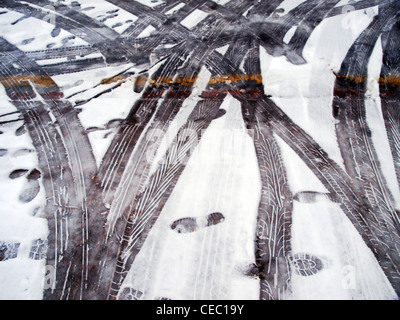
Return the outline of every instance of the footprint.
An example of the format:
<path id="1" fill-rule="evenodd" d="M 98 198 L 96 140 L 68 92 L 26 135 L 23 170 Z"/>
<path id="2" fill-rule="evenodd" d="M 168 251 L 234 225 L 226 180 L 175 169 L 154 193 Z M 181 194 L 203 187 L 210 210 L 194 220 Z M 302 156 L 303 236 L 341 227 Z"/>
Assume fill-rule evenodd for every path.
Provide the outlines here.
<path id="1" fill-rule="evenodd" d="M 171 229 L 179 233 L 188 233 L 196 231 L 199 229 L 199 226 L 196 218 L 183 218 L 173 222 L 172 226 L 171 224 Z"/>
<path id="2" fill-rule="evenodd" d="M 77 81 L 72 85 L 76 87 L 77 86 L 79 86 L 83 84 L 84 82 L 84 80 L 79 80 Z"/>
<path id="3" fill-rule="evenodd" d="M 307 203 L 307 204 L 326 201 L 331 201 L 336 202 L 335 198 L 332 194 L 328 193 L 324 193 L 311 191 L 301 191 L 303 192 L 299 192 L 294 195 L 293 199 L 301 203 Z"/>
<path id="4" fill-rule="evenodd" d="M 79 2 L 75 1 L 74 0 L 71 4 L 71 7 L 75 9 L 79 9 L 78 10 L 81 8 L 81 4 Z"/>
<path id="5" fill-rule="evenodd" d="M 12 171 L 9 176 L 10 179 L 15 179 L 21 177 L 26 174 L 29 170 L 25 169 L 18 169 L 13 171 Z"/>
<path id="6" fill-rule="evenodd" d="M 24 125 L 20 126 L 17 130 L 16 128 L 15 134 L 16 136 L 20 136 L 26 133 L 26 129 Z"/>
<path id="7" fill-rule="evenodd" d="M 28 182 L 25 188 L 19 196 L 19 200 L 24 203 L 26 203 L 30 202 L 34 199 L 35 199 L 38 194 L 40 190 L 40 186 L 38 180 L 28 180 Z"/>
<path id="8" fill-rule="evenodd" d="M 8 152 L 8 150 L 6 149 L 0 149 L 0 157 L 1 157 L 5 156 Z"/>
<path id="9" fill-rule="evenodd" d="M 31 43 L 36 39 L 33 37 L 34 38 L 24 39 L 21 44 L 23 45 L 27 45 Z"/>
<path id="10" fill-rule="evenodd" d="M 95 9 L 95 7 L 93 6 L 88 6 L 90 7 L 83 8 L 82 11 L 89 11 Z"/>
<path id="11" fill-rule="evenodd" d="M 103 23 L 110 19 L 112 19 L 118 16 L 118 14 L 114 14 L 106 16 L 103 18 L 99 19 L 99 22 Z"/>
<path id="12" fill-rule="evenodd" d="M 0 262 L 3 261 L 4 261 L 17 258 L 18 254 L 19 246 L 20 248 L 20 243 L 10 243 L 2 241 L 0 241 Z"/>
<path id="13" fill-rule="evenodd" d="M 298 253 L 289 257 L 289 259 L 295 272 L 299 275 L 302 276 L 311 276 L 317 273 L 323 269 L 325 268 L 323 260 L 317 257 L 304 253 Z"/>
<path id="14" fill-rule="evenodd" d="M 249 265 L 248 265 L 243 268 L 240 268 L 242 273 L 246 276 L 249 277 L 254 278 L 258 278 L 260 275 L 260 271 L 258 266 L 254 263 L 253 263 Z"/>
<path id="15" fill-rule="evenodd" d="M 61 40 L 62 45 L 65 46 L 71 39 L 68 37 L 64 38 Z"/>
<path id="16" fill-rule="evenodd" d="M 28 181 L 34 180 L 38 180 L 41 176 L 41 172 L 39 170 L 35 169 L 33 169 L 29 174 L 27 177 Z"/>
<path id="17" fill-rule="evenodd" d="M 207 226 L 210 226 L 218 224 L 224 221 L 225 219 L 225 218 L 222 213 L 216 212 L 214 213 L 212 213 L 207 216 Z"/>
<path id="18" fill-rule="evenodd" d="M 120 22 L 117 23 L 112 26 L 112 28 L 116 28 L 121 26 L 124 25 Z"/>
<path id="19" fill-rule="evenodd" d="M 60 35 L 61 31 L 61 28 L 57 27 L 55 27 L 51 32 L 51 36 L 54 38 Z"/>
<path id="20" fill-rule="evenodd" d="M 121 9 L 115 9 L 113 10 L 108 11 L 105 13 L 109 14 L 113 14 L 116 13 Z"/>
<path id="21" fill-rule="evenodd" d="M 140 300 L 144 293 L 131 287 L 125 287 L 119 295 L 118 298 L 118 300 Z"/>
<path id="22" fill-rule="evenodd" d="M 26 149 L 21 149 L 16 151 L 13 153 L 13 157 L 25 156 L 26 155 L 34 152 L 34 150 L 32 149 L 28 149 L 24 148 Z"/>
<path id="23" fill-rule="evenodd" d="M 42 239 L 38 239 L 33 241 L 31 249 L 30 248 L 29 258 L 33 260 L 41 260 L 46 258 L 46 256 L 48 248 L 48 241 L 47 239 L 43 240 Z"/>
<path id="24" fill-rule="evenodd" d="M 226 220 L 222 213 L 216 212 L 208 215 L 209 216 L 199 218 L 189 217 L 184 218 L 174 221 L 171 225 L 171 229 L 179 233 L 189 233 L 197 231 L 203 228 L 218 224 Z"/>
<path id="25" fill-rule="evenodd" d="M 22 16 L 22 17 L 12 22 L 11 25 L 13 25 L 13 26 L 26 19 L 28 19 L 28 16 Z"/>

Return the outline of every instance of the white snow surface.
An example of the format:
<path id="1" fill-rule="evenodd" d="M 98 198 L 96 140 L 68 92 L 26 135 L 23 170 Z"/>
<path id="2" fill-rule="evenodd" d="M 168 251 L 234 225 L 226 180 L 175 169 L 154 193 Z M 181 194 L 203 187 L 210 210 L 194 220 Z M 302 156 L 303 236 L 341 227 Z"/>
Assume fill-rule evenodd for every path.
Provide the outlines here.
<path id="1" fill-rule="evenodd" d="M 0 9 L 7 12 L 1 15 L 0 24 L 0 36 L 5 38 L 8 41 L 16 46 L 23 51 L 45 50 L 49 47 L 54 48 L 60 48 L 64 46 L 88 46 L 87 42 L 79 38 L 77 38 L 70 33 L 62 29 L 58 35 L 54 37 L 50 36 L 54 26 L 46 21 L 30 17 L 22 19 L 24 15 L 20 13 L 6 9 L 0 7 Z M 66 39 L 70 39 L 67 42 Z"/>
<path id="2" fill-rule="evenodd" d="M 228 94 L 221 108 L 227 113 L 222 117 L 213 121 L 192 154 L 188 164 L 132 266 L 124 285 L 143 291 L 145 300 L 163 297 L 174 299 L 259 299 L 259 280 L 242 275 L 248 265 L 254 262 L 254 236 L 261 189 L 260 173 L 252 140 L 245 128 L 239 102 Z M 370 22 L 378 8 L 351 12 L 347 15 L 327 19 L 318 26 L 307 43 L 304 54 L 307 64 L 298 66 L 290 64 L 284 57 L 272 57 L 261 48 L 263 82 L 266 92 L 291 119 L 313 137 L 337 164 L 344 167 L 336 140 L 331 108 L 334 76 L 352 43 Z M 292 299 L 394 299 L 395 294 L 373 255 L 337 204 L 328 200 L 310 204 L 294 202 L 292 233 L 292 253 L 308 253 L 323 259 L 325 268 L 315 275 L 305 278 L 292 273 Z M 24 186 L 25 178 L 9 179 L 10 171 L 22 168 L 30 170 L 37 167 L 38 161 L 35 152 L 21 154 L 17 152 L 22 149 L 34 150 L 28 134 L 16 136 L 15 131 L 23 122 L 14 122 L 1 126 L 0 149 L 8 150 L 0 159 L 0 240 L 21 243 L 18 258 L 0 262 L 0 299 L 40 299 L 43 293 L 44 261 L 28 259 L 32 240 L 47 238 L 47 222 L 39 216 L 46 202 L 43 187 L 36 199 L 28 204 L 18 202 L 18 196 Z M 92 100 L 94 96 L 112 85 L 97 85 L 103 80 L 133 67 L 129 65 L 57 76 L 53 78 L 71 102 L 88 99 L 87 103 L 80 106 L 79 118 L 84 128 L 98 128 L 88 134 L 99 166 L 116 130 L 106 127 L 110 120 L 123 119 L 139 96 L 132 89 L 134 78 L 128 79 L 119 87 Z M 400 195 L 381 114 L 377 83 L 379 76 L 382 54 L 379 40 L 369 66 L 370 81 L 367 94 L 367 118 L 384 176 L 395 199 L 400 199 Z M 50 42 L 55 47 L 62 46 L 62 39 L 71 35 L 62 30 L 58 37 L 49 36 L 54 26 L 33 18 L 23 19 L 11 28 L 11 24 L 21 18 L 21 14 L 7 10 L 0 18 L 0 35 L 24 51 L 43 50 Z M 287 144 L 276 136 L 287 172 L 291 192 L 312 191 L 326 193 L 326 189 Z M 199 100 L 199 95 L 207 84 L 210 74 L 202 69 L 193 93 L 176 117 L 156 154 L 151 172 L 156 170 L 158 161 Z M 221 212 L 226 218 L 222 223 L 193 233 L 179 234 L 169 227 L 175 220 L 187 217 L 203 218 L 213 212 Z M 83 7 L 95 7 L 84 13 L 99 19 L 111 9 L 106 1 L 79 0 Z M 135 21 L 121 10 L 105 22 L 121 33 Z M 8 100 L 4 88 L 0 86 L 0 116 L 17 110 Z M 198 9 L 181 23 L 190 30 L 208 15 Z M 286 12 L 303 1 L 287 0 L 280 5 Z M 163 1 L 135 0 L 150 7 L 158 6 Z M 71 39 L 68 45 L 87 45 L 82 39 Z M 228 0 L 213 0 L 223 6 Z M 349 3 L 345 0 L 340 5 Z"/>
<path id="3" fill-rule="evenodd" d="M 205 12 L 199 9 L 196 9 L 184 19 L 180 22 L 183 26 L 189 29 L 195 28 L 194 27 L 208 16 L 209 15 Z"/>
<path id="4" fill-rule="evenodd" d="M 45 196 L 43 187 L 36 198 L 28 203 L 19 202 L 19 196 L 27 185 L 27 180 L 24 176 L 14 179 L 9 178 L 10 173 L 15 170 L 22 169 L 31 170 L 37 168 L 38 162 L 35 152 L 21 152 L 21 150 L 34 150 L 31 139 L 28 133 L 18 136 L 14 134 L 16 130 L 23 125 L 23 121 L 9 123 L 1 126 L 0 143 L 0 149 L 4 149 L 8 152 L 0 158 L 0 241 L 6 241 L 12 243 L 20 243 L 17 258 L 0 262 L 0 300 L 17 299 L 41 299 L 43 295 L 45 268 L 45 260 L 33 260 L 29 258 L 32 242 L 37 239 L 46 239 L 48 235 L 47 221 L 39 217 L 43 211 L 45 200 Z M 9 102 L 3 86 L 0 85 L 0 115 L 16 112 L 16 108 Z M 4 121 L 4 117 L 0 117 L 1 121 Z"/>
<path id="5" fill-rule="evenodd" d="M 162 0 L 132 0 L 149 7 L 152 8 L 156 7 L 164 3 L 164 1 Z"/>
<path id="6" fill-rule="evenodd" d="M 243 275 L 244 269 L 254 261 L 253 241 L 255 229 L 259 197 L 261 188 L 257 160 L 252 140 L 246 131 L 241 116 L 240 103 L 228 95 L 221 108 L 228 111 L 223 117 L 212 122 L 190 159 L 187 166 L 149 235 L 134 263 L 124 285 L 129 285 L 145 293 L 146 298 L 166 297 L 174 299 L 257 299 L 259 287 L 258 281 Z M 170 228 L 171 222 L 184 217 L 204 217 L 213 212 L 221 212 L 225 217 L 225 221 L 215 226 L 187 234 L 180 234 Z"/>
<path id="7" fill-rule="evenodd" d="M 66 5 L 71 5 L 73 2 L 81 4 L 81 11 L 88 16 L 104 24 L 112 29 L 118 33 L 122 33 L 128 29 L 136 20 L 137 22 L 138 17 L 116 6 L 111 3 L 104 0 L 65 0 L 64 3 Z M 58 0 L 50 0 L 53 2 L 58 2 Z"/>

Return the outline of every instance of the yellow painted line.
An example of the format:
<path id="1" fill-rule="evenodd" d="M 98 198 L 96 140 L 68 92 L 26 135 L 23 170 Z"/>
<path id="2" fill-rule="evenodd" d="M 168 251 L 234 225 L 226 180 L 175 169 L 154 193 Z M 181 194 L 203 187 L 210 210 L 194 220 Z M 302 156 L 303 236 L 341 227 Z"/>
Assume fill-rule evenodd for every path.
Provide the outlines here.
<path id="1" fill-rule="evenodd" d="M 52 79 L 51 77 L 47 76 L 12 76 L 8 77 L 0 77 L 0 82 L 3 86 L 8 87 L 12 86 L 27 85 L 30 83 L 32 83 L 39 86 L 48 87 L 56 87 L 57 85 Z"/>
<path id="2" fill-rule="evenodd" d="M 382 85 L 389 85 L 395 87 L 399 87 L 400 85 L 400 75 L 387 75 L 379 78 L 379 83 Z M 345 81 L 358 83 L 362 83 L 366 81 L 367 81 L 368 77 L 367 75 L 356 75 L 354 76 L 337 76 L 337 78 L 342 79 Z"/>
<path id="3" fill-rule="evenodd" d="M 388 84 L 393 87 L 399 87 L 400 85 L 400 75 L 388 75 L 384 77 L 382 77 L 380 78 L 379 83 L 382 85 Z"/>
<path id="4" fill-rule="evenodd" d="M 99 83 L 102 85 L 106 85 L 114 83 L 120 81 L 124 81 L 129 77 L 131 76 L 124 75 L 120 75 L 118 76 L 113 77 L 105 79 L 104 79 Z"/>
<path id="5" fill-rule="evenodd" d="M 196 76 L 161 76 L 153 78 L 149 80 L 147 76 L 143 75 L 137 77 L 135 84 L 138 85 L 144 85 L 148 80 L 150 85 L 155 86 L 160 85 L 179 84 L 185 86 L 193 85 L 192 84 L 197 81 L 198 77 Z M 224 84 L 222 83 L 230 84 L 235 82 L 244 81 L 254 81 L 259 84 L 263 83 L 262 82 L 262 75 L 260 74 L 246 75 L 248 74 L 230 74 L 226 75 L 222 75 L 212 76 L 209 81 L 209 84 Z M 114 83 L 119 81 L 123 81 L 130 77 L 130 75 L 121 75 L 102 80 L 100 84 L 103 85 Z"/>

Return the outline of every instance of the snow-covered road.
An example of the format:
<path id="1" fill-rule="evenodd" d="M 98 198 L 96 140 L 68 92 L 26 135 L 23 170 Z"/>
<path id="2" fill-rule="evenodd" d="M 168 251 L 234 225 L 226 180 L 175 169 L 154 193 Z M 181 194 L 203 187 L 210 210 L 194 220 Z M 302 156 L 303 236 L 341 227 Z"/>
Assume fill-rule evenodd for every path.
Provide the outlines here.
<path id="1" fill-rule="evenodd" d="M 171 299 L 176 300 L 339 299 L 396 299 L 400 291 L 400 259 L 399 118 L 396 107 L 399 102 L 399 7 L 396 1 L 359 0 L 355 1 L 292 0 L 276 1 L 230 0 L 154 1 L 146 0 L 6 1 L 0 4 L 0 299 Z"/>

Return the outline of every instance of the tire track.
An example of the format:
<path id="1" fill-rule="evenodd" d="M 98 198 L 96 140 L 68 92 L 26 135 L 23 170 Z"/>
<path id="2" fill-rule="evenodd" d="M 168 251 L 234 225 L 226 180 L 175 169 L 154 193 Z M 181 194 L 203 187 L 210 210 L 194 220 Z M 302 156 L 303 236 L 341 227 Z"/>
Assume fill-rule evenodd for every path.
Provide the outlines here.
<path id="1" fill-rule="evenodd" d="M 14 100 L 13 102 L 17 109 L 23 116 L 26 126 L 38 153 L 39 161 L 45 187 L 47 202 L 45 210 L 50 229 L 49 244 L 47 263 L 54 266 L 56 271 L 54 280 L 56 284 L 55 289 L 45 292 L 45 299 L 61 299 L 68 298 L 70 294 L 82 297 L 83 292 L 88 276 L 87 272 L 89 260 L 87 254 L 89 244 L 87 219 L 88 211 L 86 200 L 86 191 L 90 184 L 89 176 L 95 174 L 95 163 L 87 136 L 81 135 L 82 130 L 77 115 L 71 104 L 48 98 L 48 91 L 44 88 L 37 88 L 43 100 Z M 5 79 L 13 79 L 21 74 L 21 68 L 29 75 L 37 75 L 38 71 L 43 77 L 48 75 L 16 48 L 1 39 L 2 49 L 7 51 L 1 52 L 3 58 L 1 62 L 1 73 L 5 75 Z M 18 93 L 20 87 L 16 83 L 6 80 L 11 88 Z M 19 66 L 18 71 L 14 67 L 16 62 Z M 71 261 L 76 261 L 75 265 L 70 265 Z"/>

